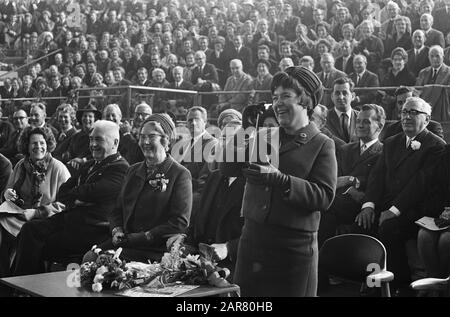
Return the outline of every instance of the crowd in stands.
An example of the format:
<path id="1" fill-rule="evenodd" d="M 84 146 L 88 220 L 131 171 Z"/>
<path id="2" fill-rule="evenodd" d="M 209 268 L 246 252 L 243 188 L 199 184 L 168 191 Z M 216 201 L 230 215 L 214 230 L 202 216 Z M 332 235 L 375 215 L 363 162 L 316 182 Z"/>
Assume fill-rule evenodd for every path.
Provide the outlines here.
<path id="1" fill-rule="evenodd" d="M 19 69 L 17 77 L 4 77 L 0 92 L 1 105 L 0 116 L 0 184 L 4 199 L 19 202 L 26 211 L 23 218 L 0 216 L 0 276 L 41 273 L 45 270 L 44 261 L 70 262 L 69 256 L 82 254 L 95 244 L 105 248 L 123 247 L 126 260 L 158 260 L 167 248 L 166 241 L 177 234 L 186 232 L 190 244 L 206 243 L 211 245 L 220 264 L 234 269 L 243 220 L 240 213 L 247 179 L 241 174 L 229 176 L 214 162 L 205 160 L 205 152 L 214 154 L 234 131 L 247 124 L 246 109 L 260 103 L 273 104 L 272 78 L 277 74 L 298 65 L 314 72 L 325 88 L 309 118 L 322 133 L 334 141 L 337 164 L 337 180 L 335 198 L 327 210 L 322 210 L 318 239 L 320 247 L 326 239 L 341 233 L 364 233 L 376 236 L 387 246 L 389 268 L 397 276 L 393 287 L 403 290 L 411 280 L 411 269 L 407 261 L 406 242 L 419 238 L 419 252 L 430 277 L 446 277 L 450 272 L 450 260 L 426 248 L 448 246 L 448 233 L 436 236 L 417 227 L 413 222 L 424 215 L 439 216 L 443 198 L 448 196 L 448 174 L 439 175 L 440 196 L 433 195 L 433 210 L 426 207 L 430 200 L 418 201 L 437 186 L 427 186 L 436 175 L 437 166 L 447 166 L 444 133 L 441 122 L 450 121 L 450 70 L 450 0 L 229 0 L 84 0 L 1 0 L 0 5 L 0 49 L 25 58 L 26 67 Z M 278 127 L 278 114 L 271 108 L 264 111 L 259 127 Z M 176 138 L 175 128 L 184 125 L 191 135 L 186 139 Z M 218 93 L 203 95 L 198 101 L 193 95 L 175 90 Z M 206 129 L 212 122 L 224 135 L 212 135 Z M 184 141 L 178 153 L 170 152 L 174 143 Z M 150 216 L 146 211 L 148 206 L 155 206 Z M 432 258 L 442 258 L 438 266 Z M 150 90 L 143 87 L 171 89 Z M 131 84 L 140 88 L 127 89 Z"/>

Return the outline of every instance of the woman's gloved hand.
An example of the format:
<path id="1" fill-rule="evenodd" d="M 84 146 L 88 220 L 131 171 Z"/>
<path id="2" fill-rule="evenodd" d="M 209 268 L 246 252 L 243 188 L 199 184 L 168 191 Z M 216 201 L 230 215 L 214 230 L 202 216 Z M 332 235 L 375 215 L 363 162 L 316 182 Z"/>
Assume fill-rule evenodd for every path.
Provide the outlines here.
<path id="1" fill-rule="evenodd" d="M 289 185 L 290 180 L 288 175 L 282 173 L 276 168 L 272 164 L 266 165 L 262 165 L 250 163 L 247 167 L 242 170 L 244 177 L 246 177 L 249 183 L 261 185 L 267 185 L 284 187 Z"/>

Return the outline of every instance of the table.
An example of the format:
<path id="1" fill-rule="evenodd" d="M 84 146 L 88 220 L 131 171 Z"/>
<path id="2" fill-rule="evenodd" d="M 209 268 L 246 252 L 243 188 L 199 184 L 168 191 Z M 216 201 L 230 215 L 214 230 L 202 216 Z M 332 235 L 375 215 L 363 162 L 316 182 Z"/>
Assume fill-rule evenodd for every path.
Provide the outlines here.
<path id="1" fill-rule="evenodd" d="M 0 282 L 8 286 L 32 296 L 45 297 L 115 297 L 114 291 L 109 290 L 98 293 L 92 292 L 81 288 L 71 287 L 67 286 L 67 278 L 73 271 L 62 271 L 58 272 L 54 272 L 33 275 L 17 276 L 15 277 L 1 278 Z M 203 285 L 202 286 L 187 292 L 178 297 L 204 297 L 217 295 L 222 296 L 230 295 L 231 296 L 240 296 L 240 288 L 236 285 L 230 285 L 229 287 L 221 288 Z"/>

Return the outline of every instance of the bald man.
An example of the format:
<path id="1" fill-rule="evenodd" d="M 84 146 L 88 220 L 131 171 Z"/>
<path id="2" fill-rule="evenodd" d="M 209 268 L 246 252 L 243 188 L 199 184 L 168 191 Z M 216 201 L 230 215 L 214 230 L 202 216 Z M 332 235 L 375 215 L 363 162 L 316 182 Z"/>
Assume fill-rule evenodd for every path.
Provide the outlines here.
<path id="1" fill-rule="evenodd" d="M 22 275 L 35 274 L 44 272 L 44 260 L 56 261 L 65 264 L 80 261 L 83 254 L 94 245 L 103 242 L 110 236 L 109 227 L 109 217 L 121 188 L 122 182 L 129 165 L 118 153 L 119 139 L 119 126 L 115 123 L 99 119 L 95 124 L 90 136 L 90 148 L 93 159 L 84 164 L 77 173 L 61 186 L 56 200 L 66 206 L 64 211 L 49 218 L 30 221 L 23 226 L 17 238 L 17 251 L 16 264 L 13 270 L 15 275 Z M 67 257 L 80 254 L 80 258 L 75 259 Z"/>
<path id="2" fill-rule="evenodd" d="M 243 71 L 243 65 L 241 60 L 237 59 L 232 59 L 230 63 L 231 76 L 227 80 L 223 91 L 247 91 L 251 90 L 252 82 L 252 77 Z M 235 93 L 233 94 L 220 94 L 219 99 L 219 112 L 231 108 L 241 112 L 248 102 L 249 94 L 244 94 Z"/>

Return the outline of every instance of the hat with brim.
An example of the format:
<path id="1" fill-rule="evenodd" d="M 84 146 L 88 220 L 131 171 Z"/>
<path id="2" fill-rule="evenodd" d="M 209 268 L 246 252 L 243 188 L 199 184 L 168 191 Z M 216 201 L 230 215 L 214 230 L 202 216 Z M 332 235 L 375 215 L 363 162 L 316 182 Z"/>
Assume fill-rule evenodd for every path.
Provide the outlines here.
<path id="1" fill-rule="evenodd" d="M 82 124 L 82 121 L 81 121 L 83 114 L 87 112 L 91 112 L 94 113 L 95 121 L 100 120 L 102 116 L 102 113 L 99 111 L 97 109 L 93 104 L 88 104 L 88 106 L 86 108 L 80 109 L 76 112 L 76 118 L 79 123 Z"/>
<path id="2" fill-rule="evenodd" d="M 247 5 L 254 7 L 254 5 L 253 0 L 246 0 L 244 1 L 243 1 L 242 5 L 241 3 L 242 6 Z"/>

